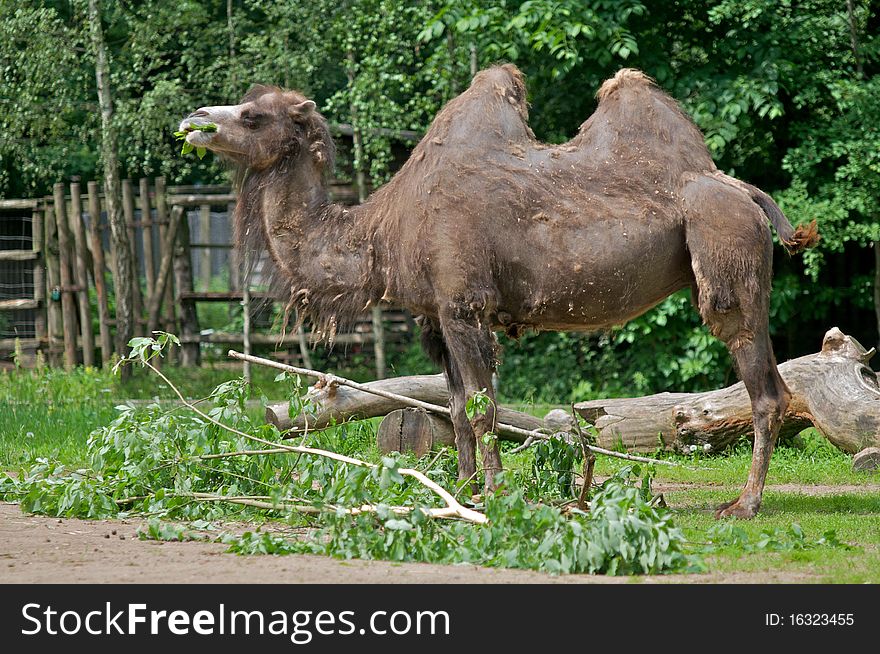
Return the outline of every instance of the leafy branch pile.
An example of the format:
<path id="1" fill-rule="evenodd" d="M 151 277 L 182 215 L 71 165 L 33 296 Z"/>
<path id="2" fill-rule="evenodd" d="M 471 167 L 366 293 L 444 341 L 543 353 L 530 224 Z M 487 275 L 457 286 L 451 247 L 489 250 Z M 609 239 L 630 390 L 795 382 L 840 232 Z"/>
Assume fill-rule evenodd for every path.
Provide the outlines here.
<path id="1" fill-rule="evenodd" d="M 57 462 L 41 459 L 17 478 L 0 479 L 0 497 L 19 501 L 24 511 L 57 516 L 97 518 L 140 516 L 166 521 L 279 520 L 304 529 L 304 536 L 293 541 L 268 533 L 224 537 L 234 552 L 315 552 L 341 557 L 379 558 L 399 561 L 468 562 L 484 565 L 534 569 L 557 573 L 582 572 L 615 574 L 652 573 L 698 569 L 699 561 L 685 553 L 685 536 L 672 524 L 670 512 L 651 503 L 648 471 L 640 488 L 634 485 L 642 470 L 628 466 L 596 491 L 589 514 L 530 501 L 531 491 L 512 473 L 505 473 L 505 493 L 488 497 L 470 513 L 488 518 L 488 522 L 437 519 L 437 491 L 430 486 L 455 487 L 455 457 L 444 450 L 418 470 L 403 467 L 404 457 L 375 455 L 376 464 L 359 461 L 348 456 L 366 447 L 373 433 L 357 422 L 308 435 L 302 445 L 290 446 L 273 426 L 254 422 L 244 410 L 251 388 L 240 378 L 219 385 L 201 407 L 120 406 L 112 423 L 93 432 L 88 439 L 89 468 L 69 470 Z M 132 354 L 119 365 L 137 363 L 154 369 L 150 361 L 177 338 L 161 333 L 157 339 L 133 339 Z M 281 374 L 278 381 L 289 385 L 292 413 L 308 411 L 298 378 Z M 321 453 L 320 447 L 330 448 L 337 461 Z"/>
<path id="2" fill-rule="evenodd" d="M 520 488 L 486 498 L 485 512 L 489 520 L 488 525 L 476 526 L 461 522 L 440 522 L 415 512 L 406 520 L 387 513 L 374 516 L 329 516 L 316 537 L 306 540 L 291 540 L 268 532 L 260 533 L 248 532 L 230 542 L 232 551 L 243 553 L 314 553 L 346 558 L 384 559 L 440 563 L 471 563 L 485 566 L 530 569 L 553 573 L 655 574 L 665 572 L 690 572 L 702 570 L 699 558 L 685 553 L 685 540 L 681 531 L 673 525 L 670 512 L 646 502 L 639 489 L 631 484 L 638 470 L 629 468 L 607 481 L 594 497 L 590 514 L 573 511 L 568 515 L 554 506 L 530 504 Z"/>

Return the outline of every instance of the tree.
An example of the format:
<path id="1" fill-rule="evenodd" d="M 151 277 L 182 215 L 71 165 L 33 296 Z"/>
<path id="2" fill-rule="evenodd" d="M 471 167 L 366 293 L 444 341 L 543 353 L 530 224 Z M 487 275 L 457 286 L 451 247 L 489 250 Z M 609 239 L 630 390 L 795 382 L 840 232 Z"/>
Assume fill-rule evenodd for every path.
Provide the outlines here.
<path id="1" fill-rule="evenodd" d="M 95 71 L 101 116 L 101 149 L 104 172 L 104 186 L 106 207 L 111 234 L 111 240 L 116 256 L 116 337 L 118 354 L 122 355 L 126 352 L 127 344 L 134 334 L 135 322 L 132 291 L 136 273 L 133 263 L 133 255 L 121 209 L 121 190 L 119 176 L 118 145 L 117 133 L 113 118 L 113 104 L 108 57 L 101 21 L 100 0 L 89 0 L 88 13 L 92 51 L 95 58 Z"/>
<path id="2" fill-rule="evenodd" d="M 82 31 L 74 24 L 70 15 L 64 15 L 52 8 L 33 6 L 38 3 L 2 2 L 0 6 L 0 195 L 10 197 L 30 197 L 49 194 L 53 182 L 92 167 L 97 157 L 86 144 L 91 140 L 90 129 L 94 127 L 93 115 L 94 101 L 88 94 L 88 69 L 82 65 L 81 54 L 85 46 Z"/>

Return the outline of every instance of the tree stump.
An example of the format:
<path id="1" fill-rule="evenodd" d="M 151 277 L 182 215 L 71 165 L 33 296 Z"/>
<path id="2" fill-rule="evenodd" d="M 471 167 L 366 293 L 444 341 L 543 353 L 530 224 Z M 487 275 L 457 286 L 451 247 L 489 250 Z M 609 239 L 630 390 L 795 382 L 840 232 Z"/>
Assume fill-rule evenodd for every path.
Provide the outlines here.
<path id="1" fill-rule="evenodd" d="M 444 446 L 454 446 L 454 433 L 451 423 L 441 417 L 433 415 L 422 409 L 408 408 L 393 411 L 386 416 L 380 424 L 377 435 L 377 445 L 383 454 L 394 452 L 413 452 L 418 458 L 437 448 Z"/>
<path id="2" fill-rule="evenodd" d="M 876 447 L 869 447 L 861 451 L 853 457 L 853 462 L 852 466 L 854 471 L 875 471 L 880 469 L 880 448 Z"/>

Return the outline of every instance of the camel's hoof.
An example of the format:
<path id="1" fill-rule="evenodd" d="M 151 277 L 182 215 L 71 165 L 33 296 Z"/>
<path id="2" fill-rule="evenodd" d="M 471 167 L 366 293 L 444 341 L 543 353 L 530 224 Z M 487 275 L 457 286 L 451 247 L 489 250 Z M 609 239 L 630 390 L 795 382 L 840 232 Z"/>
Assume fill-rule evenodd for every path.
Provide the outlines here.
<path id="1" fill-rule="evenodd" d="M 739 499 L 722 504 L 715 510 L 715 518 L 720 519 L 726 517 L 734 517 L 740 519 L 751 519 L 758 513 L 758 506 L 751 503 L 744 502 Z"/>

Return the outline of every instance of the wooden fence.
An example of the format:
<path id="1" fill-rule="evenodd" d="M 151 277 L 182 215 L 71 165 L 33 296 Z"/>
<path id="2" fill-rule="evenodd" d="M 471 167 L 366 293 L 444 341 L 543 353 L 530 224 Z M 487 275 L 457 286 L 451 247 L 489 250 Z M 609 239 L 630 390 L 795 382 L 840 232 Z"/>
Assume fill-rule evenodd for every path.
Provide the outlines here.
<path id="1" fill-rule="evenodd" d="M 54 185 L 53 195 L 36 199 L 0 200 L 0 219 L 21 220 L 22 225 L 30 224 L 30 234 L 24 226 L 14 248 L 0 249 L 0 264 L 17 270 L 5 293 L 0 295 L 0 318 L 28 311 L 32 322 L 0 337 L 0 360 L 16 352 L 24 366 L 33 361 L 37 352 L 42 352 L 50 365 L 107 365 L 117 348 L 114 340 L 113 289 L 117 287 L 116 260 L 121 256 L 133 256 L 137 273 L 133 293 L 138 335 L 160 329 L 177 334 L 181 340 L 180 365 L 199 365 L 203 344 L 275 346 L 274 356 L 309 364 L 309 347 L 320 339 L 309 331 L 291 334 L 288 340 L 279 344 L 277 335 L 251 332 L 254 300 L 272 299 L 241 284 L 242 259 L 231 244 L 229 218 L 236 198 L 227 186 L 166 186 L 164 178 L 122 182 L 122 209 L 132 252 L 118 253 L 111 247 L 104 209 L 104 198 L 97 182 Z M 412 330 L 412 321 L 404 311 L 386 311 L 379 324 L 367 314 L 350 333 L 337 335 L 336 344 L 361 350 L 372 345 L 378 378 L 384 376 L 385 341 L 404 342 Z M 200 329 L 197 305 L 216 302 L 244 305 L 245 325 L 243 332 L 220 332 Z M 357 192 L 350 186 L 338 184 L 331 188 L 335 200 L 346 204 L 357 200 Z M 212 271 L 228 268 L 228 288 L 219 291 L 212 287 Z M 223 233 L 212 238 L 212 225 L 223 225 Z"/>

